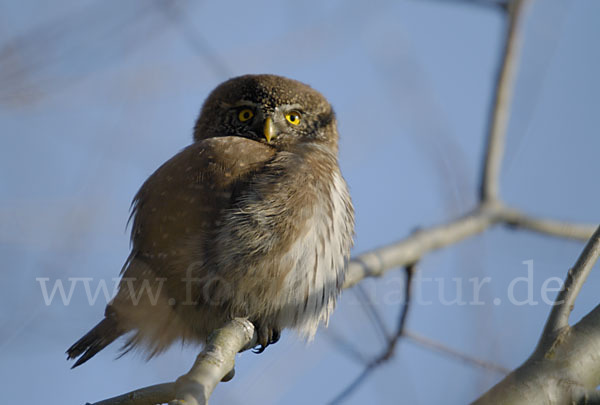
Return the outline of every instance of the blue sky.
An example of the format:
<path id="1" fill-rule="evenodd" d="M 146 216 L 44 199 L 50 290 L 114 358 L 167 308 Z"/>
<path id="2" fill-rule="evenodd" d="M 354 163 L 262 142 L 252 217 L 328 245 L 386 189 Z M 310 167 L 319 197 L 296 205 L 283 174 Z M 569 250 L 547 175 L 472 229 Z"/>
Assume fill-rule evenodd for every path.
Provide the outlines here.
<path id="1" fill-rule="evenodd" d="M 212 88 L 228 77 L 248 73 L 275 73 L 304 81 L 324 93 L 336 108 L 341 136 L 340 163 L 355 202 L 357 225 L 355 254 L 398 240 L 416 229 L 458 216 L 475 204 L 490 99 L 502 41 L 503 18 L 496 9 L 457 2 L 416 0 L 357 2 L 344 1 L 175 3 L 179 14 L 158 2 L 44 1 L 21 2 L 0 0 L 0 252 L 4 259 L 0 322 L 0 380 L 5 381 L 4 402 L 90 403 L 146 385 L 173 380 L 191 367 L 197 349 L 176 347 L 148 363 L 133 354 L 114 361 L 119 346 L 114 344 L 81 368 L 70 370 L 63 351 L 101 318 L 105 302 L 89 305 L 82 289 L 76 289 L 68 306 L 57 300 L 46 306 L 37 277 L 68 281 L 68 277 L 91 277 L 95 280 L 116 278 L 128 251 L 128 233 L 125 229 L 130 201 L 141 184 L 160 164 L 191 142 L 191 130 L 202 102 Z M 502 199 L 535 215 L 592 223 L 600 222 L 597 176 L 600 49 L 599 1 L 591 0 L 537 0 L 526 17 L 522 54 L 508 134 L 501 184 Z M 547 304 L 517 306 L 506 301 L 510 281 L 528 275 L 524 261 L 533 260 L 533 289 L 538 302 L 543 281 L 563 276 L 579 254 L 583 244 L 497 227 L 483 235 L 425 257 L 418 273 L 425 303 L 412 306 L 408 329 L 471 355 L 514 369 L 533 349 L 550 308 Z M 361 364 L 340 350 L 335 336 L 342 336 L 368 358 L 382 349 L 381 341 L 352 291 L 345 291 L 328 330 L 321 330 L 309 346 L 290 332 L 261 355 L 240 354 L 234 380 L 217 388 L 212 403 L 326 403 L 361 371 Z M 403 341 L 394 360 L 374 373 L 346 403 L 466 403 L 501 377 Z M 391 329 L 396 321 L 402 273 L 394 270 L 385 277 L 362 284 Z M 450 297 L 456 294 L 452 278 L 466 279 L 492 277 L 480 293 L 485 305 L 444 305 L 439 298 L 439 287 Z M 572 314 L 575 320 L 598 304 L 599 272 L 592 273 Z M 514 294 L 525 298 L 527 289 L 519 283 Z M 471 298 L 466 280 L 462 292 L 468 302 Z"/>

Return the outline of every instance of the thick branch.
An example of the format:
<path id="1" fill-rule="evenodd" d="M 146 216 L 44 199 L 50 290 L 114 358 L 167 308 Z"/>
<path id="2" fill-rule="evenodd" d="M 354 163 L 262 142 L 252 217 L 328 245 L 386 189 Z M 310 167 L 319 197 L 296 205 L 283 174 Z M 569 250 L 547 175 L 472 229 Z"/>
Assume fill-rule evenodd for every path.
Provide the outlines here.
<path id="1" fill-rule="evenodd" d="M 409 265 L 416 262 L 428 253 L 453 244 L 484 231 L 494 224 L 503 223 L 515 227 L 519 227 L 554 236 L 582 239 L 589 236 L 594 230 L 590 225 L 577 225 L 550 220 L 530 218 L 516 210 L 504 207 L 500 204 L 484 204 L 466 215 L 450 222 L 418 231 L 398 242 L 363 254 L 350 261 L 344 288 L 349 288 L 367 277 L 379 277 L 391 269 Z M 145 398 L 183 398 L 186 392 L 195 397 L 197 402 L 188 402 L 187 404 L 201 404 L 200 398 L 208 399 L 215 387 L 233 367 L 236 353 L 244 348 L 252 346 L 255 340 L 252 336 L 253 326 L 249 321 L 236 319 L 214 333 L 207 346 L 198 357 L 192 369 L 178 380 L 178 395 L 173 396 L 174 388 L 173 383 L 143 388 L 123 395 L 99 402 L 93 405 L 114 405 L 125 403 L 133 405 L 150 403 Z"/>
<path id="2" fill-rule="evenodd" d="M 448 223 L 417 231 L 408 237 L 398 242 L 363 254 L 350 261 L 344 288 L 348 288 L 354 285 L 366 277 L 377 277 L 383 275 L 387 270 L 411 264 L 416 262 L 427 253 L 455 243 L 469 237 L 482 232 L 497 220 L 491 210 L 481 207 L 466 215 Z"/>
<path id="3" fill-rule="evenodd" d="M 531 217 L 515 209 L 506 207 L 499 203 L 482 205 L 468 214 L 447 223 L 420 230 L 400 241 L 363 254 L 350 261 L 344 288 L 351 287 L 366 277 L 379 277 L 391 269 L 408 265 L 419 260 L 427 253 L 456 243 L 467 238 L 483 232 L 491 226 L 500 223 L 517 228 L 521 228 L 552 236 L 582 240 L 586 240 L 594 233 L 594 225 L 581 224 Z"/>
<path id="4" fill-rule="evenodd" d="M 494 404 L 498 403 L 525 404 L 537 403 L 556 404 L 577 403 L 600 385 L 600 304 L 580 321 L 571 328 L 568 324 L 568 319 L 576 298 L 586 278 L 600 255 L 600 227 L 598 227 L 574 266 L 568 273 L 563 290 L 558 295 L 537 348 L 527 361 L 477 400 L 475 404 Z"/>
<path id="5" fill-rule="evenodd" d="M 196 405 L 207 404 L 211 394 L 218 383 L 234 369 L 235 355 L 244 349 L 252 346 L 256 341 L 254 326 L 246 319 L 236 318 L 229 322 L 222 328 L 214 332 L 203 351 L 198 356 L 194 364 L 188 373 L 179 378 L 176 383 L 175 396 L 178 401 L 174 401 L 172 404 Z"/>
<path id="6" fill-rule="evenodd" d="M 175 390 L 174 383 L 164 383 L 147 387 L 137 390 L 115 397 L 97 402 L 93 404 L 85 404 L 88 405 L 136 405 L 159 404 L 165 403 L 173 399 Z"/>
<path id="7" fill-rule="evenodd" d="M 517 59 L 519 48 L 518 33 L 524 7 L 531 0 L 515 0 L 509 3 L 509 25 L 495 92 L 488 133 L 483 173 L 480 188 L 481 203 L 477 208 L 463 216 L 447 223 L 420 230 L 398 242 L 363 254 L 350 261 L 344 288 L 351 287 L 366 277 L 380 276 L 391 269 L 409 265 L 418 261 L 426 254 L 480 233 L 497 223 L 530 230 L 549 235 L 586 240 L 593 231 L 593 227 L 530 217 L 517 210 L 503 206 L 499 200 L 499 179 L 510 106 L 516 73 Z M 178 398 L 171 404 L 205 404 L 215 387 L 233 368 L 236 353 L 256 343 L 253 327 L 247 320 L 234 320 L 215 332 L 190 371 L 175 383 L 163 384 L 142 389 L 96 404 L 111 405 L 127 402 L 132 405 L 149 403 L 148 397 L 154 402 L 165 402 L 165 398 Z M 596 309 L 571 329 L 574 336 L 569 342 L 577 342 L 564 347 L 578 349 L 584 356 L 585 350 L 592 350 L 597 356 L 579 357 L 575 355 L 568 357 L 568 351 L 563 352 L 563 363 L 571 360 L 585 362 L 592 357 L 600 365 L 600 342 L 600 308 Z M 547 376 L 547 381 L 538 382 L 537 393 L 553 393 L 559 374 L 539 374 Z M 584 281 L 579 274 L 565 294 L 573 294 L 573 301 Z M 519 369 L 509 375 L 504 381 L 527 377 L 521 375 L 521 369 L 528 370 L 530 359 Z M 600 381 L 593 374 L 598 367 L 586 367 L 590 381 Z M 586 394 L 595 387 L 585 383 Z M 570 306 L 565 306 L 567 320 Z M 587 275 L 590 269 L 580 271 Z M 502 397 L 491 396 L 497 400 Z M 565 315 L 556 316 L 561 319 Z"/>
<path id="8" fill-rule="evenodd" d="M 256 343 L 256 335 L 253 324 L 245 319 L 237 318 L 228 322 L 224 327 L 217 330 L 211 335 L 204 349 L 198 356 L 194 364 L 188 373 L 180 377 L 176 382 L 161 384 L 143 388 L 115 397 L 92 404 L 93 405 L 118 405 L 122 404 L 135 405 L 159 404 L 169 402 L 170 405 L 196 405 L 207 404 L 210 396 L 217 384 L 226 378 L 230 380 L 233 375 L 235 356 L 238 352 L 253 347 Z"/>

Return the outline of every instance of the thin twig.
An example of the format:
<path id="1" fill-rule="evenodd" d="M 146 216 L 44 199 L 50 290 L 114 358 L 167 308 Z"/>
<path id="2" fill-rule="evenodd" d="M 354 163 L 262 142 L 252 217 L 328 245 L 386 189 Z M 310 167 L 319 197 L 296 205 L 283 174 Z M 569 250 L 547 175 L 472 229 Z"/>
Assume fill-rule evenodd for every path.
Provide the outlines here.
<path id="1" fill-rule="evenodd" d="M 346 386 L 347 387 L 341 392 L 333 399 L 327 404 L 334 405 L 342 403 L 346 398 L 354 392 L 354 390 L 364 382 L 371 373 L 376 366 L 372 363 L 368 364 L 361 372 L 351 383 Z"/>
<path id="2" fill-rule="evenodd" d="M 569 270 L 562 289 L 556 297 L 555 304 L 548 318 L 542 337 L 542 345 L 556 338 L 556 334 L 562 329 L 568 326 L 569 316 L 574 307 L 575 301 L 580 291 L 595 263 L 600 255 L 600 225 L 596 230 L 583 250 L 573 268 Z"/>
<path id="3" fill-rule="evenodd" d="M 564 221 L 559 221 L 551 219 L 537 218 L 513 208 L 503 207 L 500 213 L 501 219 L 508 226 L 525 229 L 547 235 L 577 240 L 586 241 L 591 237 L 597 227 L 590 224 L 580 224 Z"/>
<path id="4" fill-rule="evenodd" d="M 387 352 L 382 355 L 380 362 L 389 359 L 393 354 L 398 341 L 404 333 L 408 314 L 412 298 L 412 282 L 413 276 L 416 270 L 416 263 L 408 265 L 405 269 L 406 277 L 405 281 L 404 300 L 402 311 L 401 311 L 396 331 L 390 342 Z"/>
<path id="5" fill-rule="evenodd" d="M 329 326 L 324 332 L 324 336 L 332 341 L 332 347 L 341 352 L 358 363 L 358 364 L 362 366 L 368 363 L 367 357 L 343 334 L 337 331 L 333 326 Z"/>
<path id="6" fill-rule="evenodd" d="M 565 1 L 563 2 L 554 2 L 553 5 L 561 7 L 555 12 L 554 18 L 545 20 L 541 22 L 545 27 L 553 27 L 544 31 L 544 46 L 536 49 L 536 54 L 541 54 L 543 57 L 538 56 L 535 62 L 537 68 L 534 75 L 529 75 L 527 79 L 527 95 L 521 96 L 527 100 L 520 105 L 527 105 L 520 108 L 519 114 L 521 116 L 519 132 L 512 135 L 511 153 L 505 159 L 503 163 L 503 170 L 507 173 L 518 156 L 522 146 L 526 144 L 526 140 L 532 133 L 532 127 L 533 119 L 541 105 L 540 98 L 543 92 L 547 87 L 546 82 L 550 75 L 550 70 L 563 36 L 567 20 L 570 13 L 570 9 L 574 6 L 573 2 Z"/>
<path id="7" fill-rule="evenodd" d="M 362 284 L 358 284 L 352 291 L 355 293 L 363 310 L 382 338 L 384 342 L 388 342 L 390 338 L 390 334 L 381 315 L 375 306 L 372 299 L 366 292 Z"/>
<path id="8" fill-rule="evenodd" d="M 405 330 L 403 337 L 409 341 L 428 349 L 433 350 L 464 362 L 464 363 L 485 369 L 504 375 L 508 374 L 510 370 L 500 365 L 492 363 L 488 361 L 480 359 L 466 353 L 461 352 L 448 346 L 436 341 L 411 331 Z"/>
<path id="9" fill-rule="evenodd" d="M 509 11 L 508 32 L 506 36 L 501 66 L 499 67 L 493 103 L 490 113 L 490 117 L 483 173 L 481 181 L 480 196 L 481 201 L 493 201 L 498 200 L 501 165 L 504 152 L 505 139 L 509 120 L 510 107 L 516 78 L 520 39 L 519 31 L 522 21 L 521 15 L 524 7 L 528 0 L 515 0 L 509 3 Z"/>
<path id="10" fill-rule="evenodd" d="M 494 7 L 499 8 L 503 10 L 507 10 L 510 0 L 425 0 L 428 1 L 434 1 L 446 3 L 463 3 L 470 6 L 473 5 L 489 7 Z"/>
<path id="11" fill-rule="evenodd" d="M 56 93 L 77 82 L 90 73 L 132 54 L 131 49 L 163 31 L 163 24 L 156 16 L 147 2 L 132 2 L 122 3 L 118 13 L 104 1 L 85 2 L 86 6 L 69 8 L 69 12 L 35 25 L 24 33 L 0 44 L 0 103 L 27 102 Z M 78 66 L 77 74 L 63 75 L 55 75 L 56 69 L 62 67 L 66 60 L 72 65 Z M 106 58 L 109 53 L 112 57 Z"/>
<path id="12" fill-rule="evenodd" d="M 221 79 L 232 77 L 233 73 L 221 56 L 214 50 L 206 39 L 196 30 L 191 21 L 187 18 L 187 14 L 181 10 L 176 2 L 169 2 L 159 1 L 154 3 L 164 14 L 180 31 L 188 46 L 208 63 L 217 77 Z"/>
<path id="13" fill-rule="evenodd" d="M 391 336 L 385 349 L 381 354 L 371 361 L 355 379 L 340 393 L 329 403 L 336 404 L 340 403 L 350 396 L 367 378 L 378 366 L 390 360 L 393 356 L 399 340 L 403 335 L 411 300 L 411 294 L 412 278 L 415 271 L 415 264 L 410 264 L 405 268 L 406 278 L 405 283 L 404 300 L 397 327 L 393 336 Z"/>

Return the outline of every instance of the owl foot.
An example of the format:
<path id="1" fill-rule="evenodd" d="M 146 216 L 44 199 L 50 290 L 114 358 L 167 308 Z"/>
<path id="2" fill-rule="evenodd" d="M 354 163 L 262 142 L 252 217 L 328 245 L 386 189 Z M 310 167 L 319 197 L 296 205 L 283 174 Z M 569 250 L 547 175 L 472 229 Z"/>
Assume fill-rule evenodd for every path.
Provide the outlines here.
<path id="1" fill-rule="evenodd" d="M 253 349 L 253 353 L 259 354 L 263 352 L 266 348 L 268 346 L 277 342 L 280 338 L 281 334 L 279 330 L 272 328 L 263 327 L 255 322 L 255 328 L 258 334 L 258 339 L 257 341 L 259 345 Z"/>

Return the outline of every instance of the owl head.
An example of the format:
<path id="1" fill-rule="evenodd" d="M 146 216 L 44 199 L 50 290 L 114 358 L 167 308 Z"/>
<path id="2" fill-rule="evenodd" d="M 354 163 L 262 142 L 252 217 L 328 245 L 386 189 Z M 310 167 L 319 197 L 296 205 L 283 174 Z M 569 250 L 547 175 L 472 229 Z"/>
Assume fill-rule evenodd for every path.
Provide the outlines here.
<path id="1" fill-rule="evenodd" d="M 236 136 L 248 138 L 271 146 L 277 149 L 284 150 L 293 145 L 301 143 L 311 143 L 322 144 L 337 150 L 337 133 L 335 116 L 331 106 L 324 96 L 306 84 L 280 76 L 264 74 L 260 75 L 247 75 L 233 78 L 219 85 L 206 99 L 194 129 L 194 141 L 213 137 Z"/>

